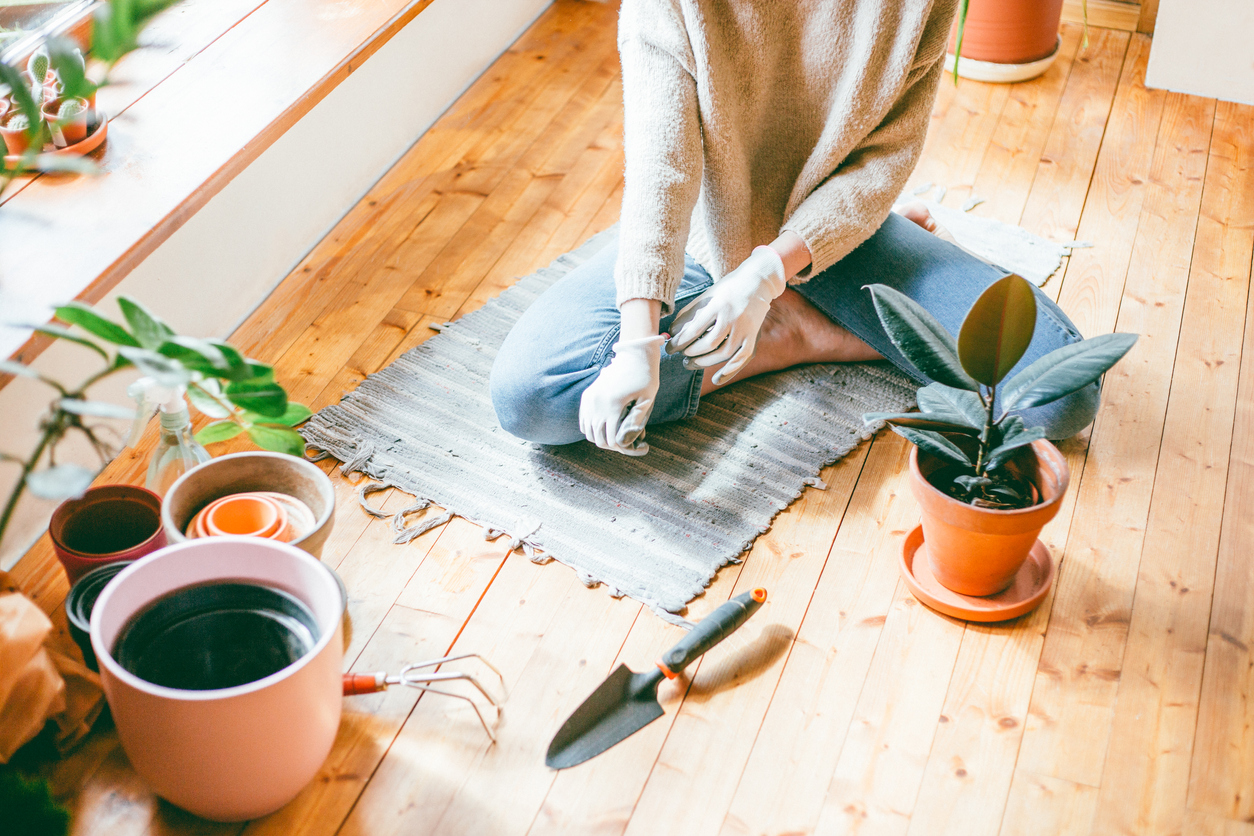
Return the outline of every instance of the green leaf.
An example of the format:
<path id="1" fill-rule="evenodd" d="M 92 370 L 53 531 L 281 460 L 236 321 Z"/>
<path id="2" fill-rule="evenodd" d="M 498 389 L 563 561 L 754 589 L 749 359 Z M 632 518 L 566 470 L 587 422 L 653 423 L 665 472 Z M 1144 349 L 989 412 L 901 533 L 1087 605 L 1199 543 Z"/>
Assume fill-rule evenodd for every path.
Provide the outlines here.
<path id="1" fill-rule="evenodd" d="M 989 453 L 985 471 L 996 470 L 1004 465 L 1016 450 L 1032 443 L 1037 440 L 1044 439 L 1045 433 L 1041 427 L 1033 427 L 1024 429 L 1005 438 L 1001 444 Z"/>
<path id="2" fill-rule="evenodd" d="M 990 486 L 992 482 L 990 478 L 971 475 L 964 475 L 953 478 L 953 482 L 961 487 L 969 493 L 977 488 Z"/>
<path id="3" fill-rule="evenodd" d="M 0 61 L 0 82 L 10 88 L 10 96 L 20 111 L 26 115 L 31 126 L 31 134 L 42 125 L 42 117 L 39 106 L 35 101 L 25 83 L 18 69 Z"/>
<path id="4" fill-rule="evenodd" d="M 64 464 L 31 473 L 26 477 L 26 485 L 32 493 L 41 498 L 55 500 L 79 497 L 85 492 L 95 478 L 95 472 L 81 466 L 72 464 Z"/>
<path id="5" fill-rule="evenodd" d="M 271 423 L 291 427 L 298 425 L 312 416 L 312 411 L 305 405 L 289 401 L 283 415 L 278 417 L 265 416 L 246 410 L 243 415 L 243 419 L 256 423 Z"/>
<path id="6" fill-rule="evenodd" d="M 221 387 L 217 380 L 211 379 L 205 379 L 197 382 L 189 386 L 187 394 L 193 405 L 202 413 L 211 418 L 227 418 L 230 414 L 230 410 L 213 397 L 223 398 Z"/>
<path id="7" fill-rule="evenodd" d="M 81 52 L 72 41 L 58 37 L 46 39 L 45 45 L 49 53 L 51 66 L 56 71 L 62 82 L 64 97 L 89 98 L 96 89 L 96 85 L 86 77 L 84 60 Z"/>
<path id="8" fill-rule="evenodd" d="M 135 410 L 106 402 L 88 401 L 76 398 L 62 398 L 57 404 L 59 409 L 76 415 L 106 418 L 114 418 L 132 420 L 135 416 Z"/>
<path id="9" fill-rule="evenodd" d="M 140 344 L 132 335 L 119 325 L 97 314 L 91 307 L 79 302 L 70 302 L 55 309 L 56 316 L 63 321 L 77 326 L 94 335 L 114 344 L 138 348 Z"/>
<path id="10" fill-rule="evenodd" d="M 940 419 L 932 415 L 924 413 L 868 413 L 863 416 L 864 422 L 869 423 L 883 421 L 896 426 L 901 426 L 919 429 L 933 430 L 941 433 L 948 432 L 970 435 L 977 435 L 979 430 L 964 423 Z"/>
<path id="11" fill-rule="evenodd" d="M 1036 321 L 1036 299 L 1031 285 L 1019 275 L 1011 274 L 995 282 L 984 291 L 968 311 L 958 335 L 958 356 L 965 371 L 978 382 L 991 387 L 997 385 L 1021 359 L 1031 341 Z"/>
<path id="12" fill-rule="evenodd" d="M 161 344 L 157 350 L 161 355 L 181 363 L 184 367 L 209 375 L 215 375 L 219 372 L 228 369 L 229 365 L 227 359 L 217 347 L 208 341 L 196 338 L 174 335 Z"/>
<path id="13" fill-rule="evenodd" d="M 915 429 L 894 425 L 894 431 L 916 445 L 920 450 L 957 463 L 973 467 L 975 465 L 962 450 L 941 434 L 928 430 Z"/>
<path id="14" fill-rule="evenodd" d="M 38 333 L 58 339 L 66 340 L 89 348 L 96 352 L 107 361 L 110 359 L 107 352 L 95 342 L 79 336 L 60 326 L 49 324 L 47 325 L 22 325 L 17 327 L 26 327 Z"/>
<path id="15" fill-rule="evenodd" d="M 227 398 L 230 402 L 246 410 L 257 413 L 269 419 L 278 419 L 286 413 L 288 400 L 285 390 L 273 380 L 259 379 L 255 380 L 234 381 L 228 384 L 224 391 Z"/>
<path id="16" fill-rule="evenodd" d="M 1053 402 L 1084 387 L 1098 378 L 1123 357 L 1131 348 L 1139 337 L 1134 334 L 1115 333 L 1102 335 L 1061 347 L 1035 361 L 1009 381 L 1004 388 L 1003 405 L 1005 409 L 1024 409 Z"/>
<path id="17" fill-rule="evenodd" d="M 195 440 L 203 445 L 207 445 L 224 441 L 234 437 L 245 430 L 243 426 L 231 420 L 220 420 L 209 424 L 195 434 Z"/>
<path id="18" fill-rule="evenodd" d="M 300 434 L 293 430 L 285 428 L 260 425 L 254 425 L 247 430 L 250 437 L 258 446 L 268 450 L 285 453 L 303 458 L 305 446 L 304 438 Z"/>
<path id="19" fill-rule="evenodd" d="M 956 87 L 959 80 L 958 63 L 961 59 L 962 47 L 965 31 L 965 25 L 968 14 L 969 0 L 961 0 L 960 8 L 958 14 L 954 69 L 953 70 L 953 80 Z"/>
<path id="20" fill-rule="evenodd" d="M 171 388 L 186 387 L 191 379 L 190 372 L 179 363 L 156 352 L 134 347 L 121 346 L 119 352 L 133 363 L 141 372 L 151 377 L 159 384 Z"/>
<path id="21" fill-rule="evenodd" d="M 140 345 L 147 349 L 156 350 L 165 342 L 175 336 L 175 332 L 165 323 L 133 299 L 124 296 L 118 298 L 118 304 Z"/>
<path id="22" fill-rule="evenodd" d="M 981 432 L 987 420 L 987 412 L 978 394 L 969 390 L 956 389 L 936 382 L 920 389 L 916 396 L 920 410 L 926 413 L 954 415 L 960 417 L 962 423 Z"/>
<path id="23" fill-rule="evenodd" d="M 877 314 L 890 339 L 903 355 L 923 373 L 933 380 L 955 388 L 978 391 L 978 384 L 967 375 L 958 359 L 957 346 L 953 338 L 933 316 L 916 302 L 898 291 L 881 284 L 868 285 Z"/>

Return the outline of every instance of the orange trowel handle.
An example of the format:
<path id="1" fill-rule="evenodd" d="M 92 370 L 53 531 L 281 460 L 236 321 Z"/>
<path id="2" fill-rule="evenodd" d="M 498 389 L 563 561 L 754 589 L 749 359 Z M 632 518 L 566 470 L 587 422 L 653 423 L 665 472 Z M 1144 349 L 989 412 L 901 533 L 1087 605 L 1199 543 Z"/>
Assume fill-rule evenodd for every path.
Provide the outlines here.
<path id="1" fill-rule="evenodd" d="M 352 696 L 373 693 L 386 690 L 387 685 L 385 672 L 363 674 L 343 674 L 343 696 Z"/>

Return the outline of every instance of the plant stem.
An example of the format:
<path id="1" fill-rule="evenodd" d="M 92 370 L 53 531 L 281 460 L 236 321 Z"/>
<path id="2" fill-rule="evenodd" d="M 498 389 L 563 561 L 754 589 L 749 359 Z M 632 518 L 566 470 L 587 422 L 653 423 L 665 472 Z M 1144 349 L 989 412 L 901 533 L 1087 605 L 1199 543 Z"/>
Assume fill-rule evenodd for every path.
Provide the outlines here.
<path id="1" fill-rule="evenodd" d="M 989 388 L 989 396 L 986 402 L 986 419 L 984 427 L 979 439 L 976 472 L 977 476 L 984 477 L 987 464 L 987 456 L 991 446 L 990 442 L 994 423 L 994 418 L 996 394 L 996 385 Z"/>
<path id="2" fill-rule="evenodd" d="M 21 475 L 10 496 L 0 517 L 0 544 L 2 546 L 5 532 L 14 512 L 19 499 L 26 487 L 26 479 L 36 466 L 56 431 L 55 425 L 49 425 L 31 457 L 23 463 Z"/>

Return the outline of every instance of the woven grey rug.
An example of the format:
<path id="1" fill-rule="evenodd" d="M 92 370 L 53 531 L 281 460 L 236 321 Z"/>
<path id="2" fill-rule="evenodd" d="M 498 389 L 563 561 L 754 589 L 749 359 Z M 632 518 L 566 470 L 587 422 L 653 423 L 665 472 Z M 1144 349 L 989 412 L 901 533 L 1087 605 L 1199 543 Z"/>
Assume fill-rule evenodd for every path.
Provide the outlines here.
<path id="1" fill-rule="evenodd" d="M 406 542 L 456 514 L 484 526 L 489 540 L 505 534 L 536 561 L 555 559 L 572 567 L 586 585 L 605 584 L 613 596 L 629 595 L 676 624 L 689 601 L 702 593 L 720 567 L 735 561 L 807 485 L 817 485 L 820 468 L 844 456 L 869 434 L 860 417 L 868 411 L 902 411 L 913 405 L 914 387 L 888 364 L 814 365 L 747 380 L 703 399 L 695 419 L 649 427 L 650 454 L 638 459 L 604 451 L 584 442 L 558 448 L 517 440 L 499 427 L 488 394 L 488 377 L 497 348 L 522 312 L 556 280 L 597 252 L 618 230 L 610 229 L 528 277 L 367 379 L 338 405 L 322 409 L 301 430 L 310 446 L 342 460 L 344 473 L 359 471 L 377 481 L 362 488 L 361 505 L 376 516 L 391 516 L 397 542 Z M 371 509 L 365 495 L 388 485 L 415 496 L 418 502 L 394 516 Z M 448 511 L 407 527 L 408 515 L 433 503 Z"/>

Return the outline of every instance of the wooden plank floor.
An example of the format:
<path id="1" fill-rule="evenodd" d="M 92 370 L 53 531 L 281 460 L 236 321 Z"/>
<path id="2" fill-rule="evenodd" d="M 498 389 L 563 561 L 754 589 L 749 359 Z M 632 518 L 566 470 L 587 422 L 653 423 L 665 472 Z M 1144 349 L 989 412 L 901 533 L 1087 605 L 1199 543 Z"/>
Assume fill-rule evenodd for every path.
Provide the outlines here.
<path id="1" fill-rule="evenodd" d="M 908 445 L 884 432 L 823 473 L 827 491 L 810 490 L 690 608 L 695 619 L 739 591 L 764 584 L 772 595 L 762 614 L 660 695 L 667 715 L 593 762 L 557 774 L 543 766 L 543 751 L 559 724 L 619 661 L 643 669 L 680 634 L 636 603 L 585 588 L 566 567 L 537 565 L 457 519 L 399 548 L 384 525 L 356 511 L 352 485 L 327 463 L 343 508 L 325 555 L 349 586 L 355 630 L 347 661 L 355 671 L 378 670 L 449 652 L 482 652 L 503 670 L 510 695 L 494 747 L 458 702 L 398 691 L 348 701 L 339 739 L 319 778 L 283 811 L 246 826 L 208 825 L 157 801 L 131 771 L 112 731 L 100 728 L 73 757 L 46 767 L 80 834 L 805 834 L 1254 834 L 1254 484 L 1254 302 L 1249 295 L 1254 228 L 1254 109 L 1144 88 L 1148 37 L 1098 28 L 1084 51 L 1078 26 L 1065 25 L 1060 59 L 1041 79 L 1012 86 L 943 83 L 914 183 L 946 184 L 948 205 L 983 197 L 975 211 L 1058 240 L 1091 240 L 1046 287 L 1086 334 L 1135 330 L 1143 339 L 1106 380 L 1101 413 L 1092 429 L 1062 445 L 1073 470 L 1073 490 L 1043 537 L 1061 566 L 1057 586 L 1038 611 L 1006 625 L 970 626 L 917 605 L 897 576 L 896 556 L 919 515 L 905 482 Z M 612 4 L 558 0 L 316 248 L 233 338 L 251 354 L 275 364 L 294 397 L 322 407 L 433 333 L 427 326 L 459 316 L 617 219 L 622 184 L 621 107 Z M 18 566 L 19 580 L 49 610 L 58 606 L 66 588 L 45 541 Z M 103 478 L 137 478 L 143 452 L 118 459 Z M 403 508 L 408 497 L 388 492 L 383 507 Z"/>

